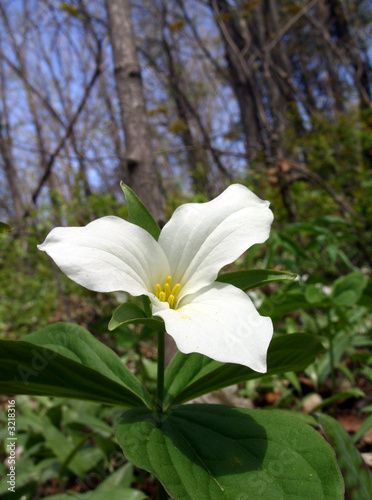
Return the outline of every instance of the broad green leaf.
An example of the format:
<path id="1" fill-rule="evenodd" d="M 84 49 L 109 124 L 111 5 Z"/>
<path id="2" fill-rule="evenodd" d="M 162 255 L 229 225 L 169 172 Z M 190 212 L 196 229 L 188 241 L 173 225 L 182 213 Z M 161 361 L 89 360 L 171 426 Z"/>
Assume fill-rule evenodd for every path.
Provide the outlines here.
<path id="1" fill-rule="evenodd" d="M 150 406 L 150 398 L 145 389 L 135 377 L 125 366 L 113 351 L 97 340 L 86 330 L 76 325 L 65 323 L 55 323 L 33 334 L 28 335 L 22 340 L 18 341 L 0 340 L 0 371 L 1 393 L 6 394 L 22 394 L 52 396 L 86 400 L 126 407 Z"/>
<path id="2" fill-rule="evenodd" d="M 186 355 L 178 352 L 167 369 L 165 375 L 165 388 L 166 392 L 165 405 L 181 404 L 204 394 L 235 384 L 269 375 L 280 374 L 292 371 L 300 371 L 313 362 L 315 357 L 324 350 L 318 340 L 308 334 L 299 333 L 281 336 L 275 337 L 270 344 L 268 352 L 268 369 L 266 374 L 261 374 L 241 365 L 228 363 L 220 363 L 198 353 L 194 353 Z"/>
<path id="3" fill-rule="evenodd" d="M 361 297 L 364 289 L 367 285 L 368 281 L 366 277 L 362 272 L 357 271 L 351 273 L 336 280 L 333 287 L 332 292 L 330 297 L 334 304 L 341 306 L 349 306 L 355 304 Z"/>
<path id="4" fill-rule="evenodd" d="M 13 228 L 7 224 L 2 222 L 0 222 L 0 234 L 3 233 L 7 233 L 13 231 Z"/>
<path id="5" fill-rule="evenodd" d="M 147 317 L 144 311 L 135 304 L 128 302 L 120 305 L 116 308 L 110 321 L 108 327 L 109 331 L 112 331 L 124 324 L 140 324 L 148 326 L 153 329 L 157 331 L 165 331 L 164 321 L 160 318 L 151 318 Z"/>
<path id="6" fill-rule="evenodd" d="M 80 493 L 72 491 L 67 493 L 58 494 L 46 497 L 47 500 L 91 500 L 107 500 L 109 497 L 109 500 L 144 500 L 148 498 L 146 494 L 141 491 L 125 487 L 119 487 L 112 490 L 108 493 L 107 491 L 98 491 L 98 488 L 92 491 L 88 491 L 84 493 Z"/>
<path id="7" fill-rule="evenodd" d="M 313 427 L 317 428 L 319 427 L 318 423 L 314 417 L 308 414 L 304 413 L 300 411 L 288 410 L 284 409 L 280 409 L 280 413 L 283 415 L 287 415 L 292 418 L 296 418 L 307 424 L 311 425 Z M 273 411 L 270 409 L 268 409 L 268 411 Z"/>
<path id="8" fill-rule="evenodd" d="M 327 415 L 319 413 L 316 417 L 321 426 L 326 437 L 336 452 L 337 460 L 345 481 L 346 497 L 352 500 L 365 500 L 371 498 L 372 486 L 372 473 L 364 466 L 362 458 L 359 452 L 355 447 L 350 437 L 344 428 L 338 421 Z"/>
<path id="9" fill-rule="evenodd" d="M 137 466 L 150 472 L 158 478 L 172 498 L 186 500 L 261 500 L 265 499 L 306 500 L 341 500 L 343 496 L 343 481 L 336 462 L 334 452 L 328 444 L 314 429 L 297 419 L 277 411 L 250 410 L 219 405 L 187 405 L 173 408 L 168 414 L 160 416 L 145 409 L 128 410 L 119 422 L 116 431 L 117 438 L 127 458 Z"/>
<path id="10" fill-rule="evenodd" d="M 120 185 L 125 197 L 128 210 L 129 221 L 145 229 L 148 233 L 152 235 L 155 240 L 158 240 L 161 231 L 158 225 L 146 207 L 143 203 L 138 197 L 128 186 L 121 182 Z"/>
<path id="11" fill-rule="evenodd" d="M 143 401 L 123 385 L 118 383 L 94 370 L 57 353 L 52 350 L 22 341 L 14 341 L 0 340 L 0 374 L 1 394 L 15 394 L 49 396 L 92 401 L 112 405 L 130 408 L 144 405 Z"/>
<path id="12" fill-rule="evenodd" d="M 88 331 L 77 325 L 66 323 L 54 323 L 34 333 L 26 336 L 22 339 L 55 351 L 97 371 L 103 375 L 123 385 L 129 390 L 139 397 L 146 403 L 150 402 L 149 395 L 143 386 L 112 350 L 99 341 Z"/>
<path id="13" fill-rule="evenodd" d="M 287 272 L 264 269 L 253 269 L 255 270 L 250 270 L 227 273 L 220 275 L 217 279 L 217 281 L 231 284 L 245 291 L 256 287 L 261 286 L 277 281 L 293 280 L 296 278 L 295 274 Z"/>

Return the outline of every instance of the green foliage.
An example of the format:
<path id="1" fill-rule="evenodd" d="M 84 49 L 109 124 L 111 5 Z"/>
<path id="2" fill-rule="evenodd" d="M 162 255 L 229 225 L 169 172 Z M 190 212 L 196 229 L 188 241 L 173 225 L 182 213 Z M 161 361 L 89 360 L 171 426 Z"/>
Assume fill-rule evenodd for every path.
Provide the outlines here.
<path id="1" fill-rule="evenodd" d="M 109 323 L 108 328 L 110 331 L 114 330 L 120 326 L 126 324 L 141 325 L 145 325 L 156 331 L 164 331 L 164 321 L 160 318 L 153 317 L 148 317 L 145 312 L 134 303 L 124 303 L 119 306 L 115 310 L 111 319 Z"/>
<path id="2" fill-rule="evenodd" d="M 211 500 L 233 498 L 242 499 L 283 498 L 320 498 L 334 500 L 343 498 L 343 483 L 334 459 L 334 452 L 316 431 L 299 420 L 280 413 L 240 409 L 219 405 L 188 405 L 173 408 L 165 415 L 161 416 L 142 409 L 131 410 L 125 413 L 118 425 L 116 434 L 126 456 L 139 466 L 156 475 L 173 498 L 204 498 Z"/>
<path id="3" fill-rule="evenodd" d="M 17 337 L 34 329 L 46 325 L 50 317 L 61 307 L 59 303 L 58 290 L 55 285 L 50 263 L 39 258 L 37 254 L 36 245 L 41 241 L 34 235 L 27 236 L 20 239 L 14 232 L 9 235 L 0 235 L 0 264 L 1 268 L 0 277 L 0 338 L 7 336 Z M 20 305 L 15 307 L 15 303 Z"/>
<path id="4" fill-rule="evenodd" d="M 117 420 L 117 409 L 104 407 L 93 403 L 54 398 L 36 398 L 32 400 L 26 396 L 19 396 L 16 401 L 17 417 L 17 444 L 24 451 L 17 457 L 16 468 L 17 474 L 16 493 L 29 499 L 35 497 L 43 483 L 48 482 L 50 486 L 56 484 L 56 490 L 64 490 L 67 485 L 73 485 L 75 490 L 72 497 L 70 493 L 67 498 L 84 498 L 93 492 L 79 493 L 99 484 L 94 493 L 102 497 L 110 490 L 110 496 L 127 495 L 121 497 L 135 500 L 147 498 L 141 492 L 129 489 L 133 480 L 133 465 L 128 463 L 123 456 L 114 436 L 112 424 Z M 15 498 L 14 493 L 7 491 L 6 475 L 1 474 L 0 487 L 0 498 Z M 0 437 L 6 454 L 6 412 L 0 407 L 0 422 L 5 424 L 0 433 Z M 0 444 L 0 455 L 3 448 Z"/>
<path id="5" fill-rule="evenodd" d="M 156 241 L 159 237 L 160 233 L 160 229 L 158 225 L 148 210 L 142 202 L 134 192 L 127 186 L 121 181 L 121 187 L 125 196 L 128 209 L 128 216 L 130 222 L 137 225 L 148 231 Z"/>
<path id="6" fill-rule="evenodd" d="M 354 500 L 363 500 L 370 497 L 372 489 L 372 474 L 363 465 L 362 459 L 358 451 L 355 447 L 350 437 L 340 423 L 328 415 L 318 414 L 316 417 L 327 439 L 335 449 L 337 458 L 338 464 L 342 472 L 345 483 L 345 487 L 347 498 Z"/>
<path id="7" fill-rule="evenodd" d="M 82 481 L 99 463 L 105 463 L 106 476 L 93 493 L 82 488 L 73 495 L 80 498 L 93 494 L 98 500 L 106 495 L 104 488 L 115 498 L 146 498 L 146 494 L 133 487 L 133 465 L 127 476 L 123 465 L 115 471 L 107 463 L 107 450 L 118 446 L 111 431 L 115 427 L 114 409 L 101 407 L 98 403 L 128 408 L 141 406 L 144 410 L 128 410 L 118 428 L 117 435 L 127 455 L 136 465 L 154 473 L 175 496 L 185 490 L 191 458 L 179 448 L 168 472 L 158 470 L 164 453 L 172 453 L 173 441 L 188 439 L 193 453 L 198 454 L 202 463 L 208 463 L 209 441 L 189 437 L 206 433 L 198 413 L 190 408 L 175 406 L 232 384 L 245 384 L 241 394 L 250 397 L 256 406 L 288 409 L 279 413 L 238 410 L 239 418 L 246 419 L 246 430 L 254 433 L 260 425 L 267 434 L 266 450 L 273 450 L 275 421 L 289 420 L 292 428 L 293 414 L 301 420 L 299 428 L 313 448 L 326 454 L 331 473 L 310 472 L 318 481 L 302 482 L 303 477 L 294 473 L 293 487 L 322 498 L 319 493 L 327 481 L 333 481 L 333 498 L 343 495 L 331 450 L 322 442 L 313 440 L 315 434 L 304 422 L 316 426 L 313 417 L 300 412 L 308 396 L 315 393 L 323 397 L 313 409 L 322 411 L 321 418 L 346 406 L 363 405 L 367 391 L 360 380 L 372 381 L 370 339 L 372 289 L 368 265 L 360 235 L 361 225 L 334 211 L 333 200 L 327 199 L 318 213 L 325 194 L 320 191 L 308 192 L 306 183 L 301 188 L 305 204 L 300 210 L 301 222 L 282 224 L 285 214 L 279 212 L 278 225 L 266 248 L 254 246 L 234 266 L 230 266 L 218 279 L 247 291 L 260 307 L 260 312 L 275 319 L 275 335 L 268 353 L 268 371 L 264 376 L 239 365 L 222 364 L 198 354 L 177 354 L 165 373 L 164 414 L 154 413 L 156 369 L 153 337 L 165 324 L 151 317 L 148 300 L 123 303 L 111 314 L 118 301 L 85 291 L 60 275 L 60 287 L 58 292 L 50 263 L 35 250 L 47 230 L 41 227 L 21 239 L 15 233 L 2 235 L 0 286 L 1 335 L 16 338 L 48 323 L 55 311 L 59 311 L 55 319 L 67 319 L 67 314 L 60 310 L 66 298 L 74 310 L 78 303 L 100 342 L 84 329 L 71 325 L 53 325 L 17 341 L 0 341 L 1 381 L 4 392 L 65 397 L 64 404 L 69 410 L 57 409 L 60 400 L 36 399 L 52 406 L 34 416 L 26 404 L 20 404 L 18 420 L 26 452 L 18 467 L 19 491 L 32 495 L 39 484 L 55 478 L 66 487 L 71 477 Z M 222 461 L 220 469 L 213 465 L 211 476 L 200 463 L 193 466 L 198 476 L 198 496 L 212 478 L 213 498 L 226 493 L 234 496 L 236 487 L 241 492 L 239 481 L 249 484 L 260 499 L 260 488 L 268 488 L 263 494 L 276 495 L 273 484 L 277 463 L 271 454 L 265 454 L 259 469 L 247 471 L 237 462 Z M 128 188 L 123 188 L 128 207 L 119 207 L 112 197 L 93 197 L 88 204 L 60 204 L 68 224 L 80 225 L 95 217 L 114 213 L 128 218 L 157 238 L 160 230 L 141 202 Z M 344 474 L 347 491 L 353 491 L 351 498 L 364 498 L 369 478 L 361 471 L 358 452 L 333 423 L 328 430 L 320 421 L 327 437 L 336 450 L 339 465 L 343 472 L 353 462 L 352 474 Z M 236 425 L 231 423 L 214 443 L 237 457 L 228 429 Z M 212 433 L 218 432 L 230 409 L 220 406 L 222 417 L 213 417 L 205 410 Z M 204 196 L 194 198 L 170 192 L 167 205 L 173 208 L 182 201 L 206 201 Z M 361 437 L 372 425 L 369 416 L 352 439 L 360 445 Z M 129 446 L 137 434 L 150 446 Z M 91 413 L 81 410 L 78 404 L 91 405 L 100 409 Z M 294 443 L 294 452 L 300 464 L 304 451 Z M 72 497 L 62 489 L 55 499 Z M 24 303 L 21 310 L 14 310 L 13 303 Z M 138 377 L 133 376 L 123 363 L 128 363 Z M 97 403 L 77 403 L 74 397 Z M 367 174 L 359 172 L 360 177 L 368 184 Z M 311 459 L 311 467 L 318 468 L 320 463 Z M 356 211 L 369 215 L 361 205 Z M 286 440 L 280 429 L 278 440 Z M 113 483 L 121 475 L 127 479 Z M 273 269 L 248 269 L 253 266 Z M 0 411 L 0 419 L 5 420 L 5 414 Z M 265 419 L 272 414 L 272 424 Z M 275 452 L 281 454 L 280 443 Z"/>
<path id="8" fill-rule="evenodd" d="M 0 222 L 0 233 L 7 233 L 13 231 L 13 229 L 7 224 L 3 222 Z"/>
<path id="9" fill-rule="evenodd" d="M 333 285 L 332 292 L 330 298 L 333 303 L 338 306 L 350 306 L 358 302 L 361 297 L 366 286 L 368 281 L 365 275 L 361 272 L 357 271 L 349 274 L 336 280 Z"/>
<path id="10" fill-rule="evenodd" d="M 239 271 L 231 273 L 225 273 L 220 275 L 217 279 L 217 281 L 231 284 L 245 291 L 261 286 L 278 281 L 285 281 L 287 280 L 292 281 L 297 276 L 291 273 L 272 270 L 258 269 L 254 270 Z"/>
<path id="11" fill-rule="evenodd" d="M 165 405 L 181 404 L 213 391 L 249 380 L 260 378 L 263 376 L 246 367 L 236 364 L 220 363 L 197 353 L 186 355 L 178 352 L 173 359 L 165 374 L 165 389 L 167 394 L 165 398 Z M 314 338 L 305 334 L 292 334 L 292 335 L 276 337 L 271 342 L 268 353 L 268 368 L 265 376 L 280 374 L 290 371 L 298 371 L 308 366 L 323 349 L 322 345 Z"/>
<path id="12" fill-rule="evenodd" d="M 145 406 L 149 404 L 150 399 L 144 388 L 120 360 L 113 351 L 97 340 L 86 330 L 76 325 L 60 323 L 55 323 L 33 334 L 29 335 L 23 341 L 0 341 L 1 349 L 1 370 L 0 374 L 2 393 L 9 394 L 22 394 L 67 397 L 127 407 Z"/>
<path id="13" fill-rule="evenodd" d="M 35 218 L 27 219 L 28 223 L 24 230 L 16 230 L 11 233 L 0 235 L 0 338 L 15 338 L 40 328 L 54 321 L 74 321 L 80 324 L 92 319 L 89 315 L 106 315 L 118 303 L 105 295 L 98 303 L 97 295 L 84 289 L 65 277 L 62 273 L 56 272 L 54 265 L 47 256 L 38 251 L 37 247 L 53 226 L 62 225 L 55 221 L 62 217 L 65 221 L 65 225 L 77 226 L 86 224 L 91 220 L 111 213 L 125 218 L 128 209 L 123 204 L 119 204 L 112 195 L 95 193 L 87 199 L 81 200 L 80 194 L 72 197 L 69 203 L 58 203 L 59 214 L 45 207 L 40 207 L 40 213 L 47 212 L 42 223 L 38 223 Z M 58 200 L 61 194 L 56 193 Z"/>

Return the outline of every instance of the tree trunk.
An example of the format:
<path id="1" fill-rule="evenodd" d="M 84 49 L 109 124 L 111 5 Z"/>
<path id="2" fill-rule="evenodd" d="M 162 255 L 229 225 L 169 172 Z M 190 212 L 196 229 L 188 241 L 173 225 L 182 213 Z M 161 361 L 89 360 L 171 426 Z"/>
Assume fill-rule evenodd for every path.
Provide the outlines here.
<path id="1" fill-rule="evenodd" d="M 2 111 L 0 114 L 0 157 L 2 160 L 2 164 L 12 200 L 16 219 L 19 228 L 23 226 L 23 204 L 22 195 L 19 182 L 17 170 L 13 160 L 12 149 L 12 145 L 8 113 L 8 108 L 5 95 L 5 78 L 2 64 L 0 64 L 0 94 Z"/>
<path id="2" fill-rule="evenodd" d="M 106 0 L 108 16 L 110 37 L 113 55 L 115 77 L 125 136 L 126 150 L 126 156 L 129 178 L 125 180 L 146 205 L 156 220 L 161 223 L 164 221 L 164 215 L 163 206 L 155 160 L 152 149 L 140 69 L 131 19 L 129 0 Z"/>
<path id="3" fill-rule="evenodd" d="M 258 152 L 266 149 L 264 137 L 269 129 L 263 108 L 252 70 L 247 64 L 243 55 L 245 50 L 245 39 L 241 32 L 240 26 L 236 23 L 231 11 L 229 3 L 225 0 L 208 0 L 213 11 L 221 33 L 225 48 L 225 56 L 228 64 L 232 87 L 236 96 L 239 105 L 241 116 L 242 127 L 246 140 L 246 149 L 248 158 L 255 158 Z"/>
<path id="4" fill-rule="evenodd" d="M 1 132 L 1 126 L 0 129 L 0 154 L 2 158 L 3 162 L 3 166 L 6 178 L 8 183 L 9 189 L 13 202 L 14 209 L 17 221 L 18 227 L 22 227 L 23 223 L 22 212 L 23 212 L 23 208 L 20 190 L 19 189 L 18 177 L 10 150 L 9 143 L 3 136 Z"/>

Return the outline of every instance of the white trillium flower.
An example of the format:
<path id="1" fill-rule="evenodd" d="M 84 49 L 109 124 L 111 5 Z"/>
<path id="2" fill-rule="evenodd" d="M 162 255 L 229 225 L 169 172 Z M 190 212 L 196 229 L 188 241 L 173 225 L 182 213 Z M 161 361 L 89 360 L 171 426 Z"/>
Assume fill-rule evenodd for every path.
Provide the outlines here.
<path id="1" fill-rule="evenodd" d="M 173 337 L 180 351 L 184 353 L 198 352 L 218 361 L 242 364 L 261 373 L 266 372 L 266 362 L 267 350 L 273 334 L 272 322 L 270 318 L 260 316 L 249 297 L 241 290 L 231 285 L 215 281 L 221 268 L 233 262 L 246 250 L 254 244 L 262 243 L 268 238 L 273 217 L 268 202 L 260 199 L 246 187 L 235 183 L 213 200 L 205 203 L 188 203 L 177 208 L 169 221 L 163 228 L 157 242 L 145 229 L 115 216 L 107 216 L 94 221 L 83 227 L 54 228 L 38 248 L 46 252 L 69 278 L 90 290 L 98 292 L 111 292 L 124 291 L 134 296 L 147 295 L 151 301 L 153 315 L 161 317 L 164 321 L 167 333 Z"/>

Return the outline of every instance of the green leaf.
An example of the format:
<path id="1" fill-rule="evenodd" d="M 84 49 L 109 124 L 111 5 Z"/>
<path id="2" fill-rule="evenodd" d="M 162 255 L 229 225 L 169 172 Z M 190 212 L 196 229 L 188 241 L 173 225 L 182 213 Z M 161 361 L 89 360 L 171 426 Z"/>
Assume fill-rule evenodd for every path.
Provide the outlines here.
<path id="1" fill-rule="evenodd" d="M 368 309 L 372 309 L 372 280 L 370 279 L 367 284 L 364 290 L 363 289 L 363 293 L 358 301 L 358 304 L 370 308 Z"/>
<path id="2" fill-rule="evenodd" d="M 120 305 L 116 308 L 110 321 L 108 327 L 109 331 L 112 331 L 124 324 L 140 324 L 148 326 L 153 329 L 157 331 L 164 331 L 165 329 L 164 321 L 160 318 L 151 318 L 147 317 L 144 311 L 135 304 L 128 302 Z"/>
<path id="3" fill-rule="evenodd" d="M 7 224 L 2 222 L 0 222 L 0 234 L 3 233 L 7 233 L 13 231 L 13 228 Z"/>
<path id="4" fill-rule="evenodd" d="M 103 457 L 103 451 L 97 448 L 89 447 L 89 462 L 83 459 L 84 455 L 82 453 L 81 449 L 89 439 L 89 434 L 84 434 L 77 444 L 68 440 L 64 434 L 52 424 L 49 418 L 45 416 L 43 420 L 43 424 L 42 433 L 45 439 L 45 444 L 53 453 L 62 464 L 59 475 L 62 477 L 67 468 L 70 470 L 76 475 L 82 478 L 86 472 L 96 465 Z"/>
<path id="5" fill-rule="evenodd" d="M 301 258 L 305 260 L 309 258 L 308 254 L 306 252 L 294 239 L 289 237 L 285 235 L 285 230 L 278 234 L 278 245 L 279 245 L 288 250 L 294 256 L 298 258 Z"/>
<path id="6" fill-rule="evenodd" d="M 361 389 L 357 388 L 352 388 L 345 390 L 338 393 L 330 397 L 325 399 L 315 407 L 314 407 L 312 411 L 316 411 L 320 409 L 321 408 L 325 407 L 342 400 L 346 400 L 352 398 L 358 398 L 365 397 L 365 394 Z"/>
<path id="7" fill-rule="evenodd" d="M 80 500 L 107 500 L 108 497 L 111 500 L 144 500 L 148 498 L 146 494 L 141 491 L 132 489 L 124 487 L 119 487 L 108 492 L 106 491 L 98 491 L 98 488 L 92 491 L 88 491 L 84 493 L 80 493 L 74 492 L 58 494 L 46 497 L 49 500 L 69 500 L 73 499 Z"/>
<path id="8" fill-rule="evenodd" d="M 261 286 L 277 281 L 293 280 L 297 277 L 295 274 L 287 272 L 264 269 L 253 269 L 255 270 L 250 270 L 227 273 L 220 275 L 217 279 L 218 282 L 227 283 L 231 284 L 245 291 L 256 287 Z"/>
<path id="9" fill-rule="evenodd" d="M 259 308 L 260 315 L 270 316 L 273 320 L 278 319 L 282 319 L 283 315 L 295 310 L 300 309 L 306 309 L 314 306 L 306 300 L 306 299 L 303 293 L 294 292 L 290 292 L 286 293 L 281 292 L 279 293 L 275 293 L 266 299 Z"/>
<path id="10" fill-rule="evenodd" d="M 364 467 L 363 461 L 359 452 L 355 447 L 350 437 L 342 425 L 330 416 L 323 414 L 318 414 L 316 417 L 322 428 L 327 439 L 335 450 L 339 467 L 340 467 L 345 482 L 346 498 L 353 500 L 365 500 L 371 497 L 372 487 L 372 475 L 370 471 Z"/>
<path id="11" fill-rule="evenodd" d="M 88 429 L 92 430 L 94 433 L 104 437 L 111 437 L 113 433 L 113 428 L 109 425 L 103 419 L 95 417 L 87 413 L 81 412 L 77 412 L 68 409 L 64 413 L 64 426 L 70 426 L 78 432 L 84 432 Z"/>
<path id="12" fill-rule="evenodd" d="M 158 225 L 146 207 L 143 203 L 133 191 L 123 182 L 121 182 L 120 185 L 125 197 L 128 210 L 129 220 L 131 223 L 135 224 L 144 229 L 150 234 L 152 235 L 155 240 L 158 240 L 161 231 Z"/>
<path id="13" fill-rule="evenodd" d="M 372 415 L 369 415 L 354 435 L 353 438 L 353 442 L 356 443 L 368 430 L 372 428 Z"/>
<path id="14" fill-rule="evenodd" d="M 281 499 L 338 500 L 343 498 L 343 484 L 333 451 L 323 438 L 312 428 L 297 419 L 277 411 L 250 410 L 219 405 L 187 405 L 174 408 L 167 414 L 160 416 L 145 409 L 128 410 L 119 422 L 116 431 L 117 438 L 127 458 L 137 466 L 146 470 L 158 477 L 171 497 L 184 500 L 204 499 L 209 500 L 248 500 Z"/>
<path id="15" fill-rule="evenodd" d="M 372 412 L 372 405 L 368 405 L 366 406 L 365 406 L 359 411 L 364 412 Z"/>
<path id="16" fill-rule="evenodd" d="M 113 351 L 97 340 L 86 330 L 76 325 L 65 323 L 55 323 L 33 334 L 28 335 L 22 340 L 18 341 L 0 340 L 0 378 L 2 394 L 24 394 L 63 397 L 86 400 L 126 407 L 150 406 L 150 397 L 145 389 L 136 378 L 125 366 Z"/>
<path id="17" fill-rule="evenodd" d="M 284 409 L 280 409 L 280 413 L 283 415 L 287 415 L 292 418 L 296 418 L 307 424 L 311 425 L 313 427 L 317 428 L 319 427 L 318 423 L 314 417 L 308 414 L 304 413 L 300 411 L 288 410 Z M 272 410 L 268 408 L 268 411 L 272 411 Z"/>
<path id="18" fill-rule="evenodd" d="M 323 384 L 331 374 L 331 370 L 330 353 L 329 348 L 321 358 L 316 360 L 316 371 L 318 380 L 320 384 Z M 340 361 L 347 348 L 350 344 L 351 340 L 349 335 L 344 335 L 340 334 L 334 336 L 333 341 L 333 354 L 334 362 L 336 363 Z"/>
<path id="19" fill-rule="evenodd" d="M 318 340 L 308 334 L 299 333 L 275 337 L 269 346 L 267 362 L 268 369 L 266 374 L 261 374 L 241 365 L 226 363 L 220 363 L 198 353 L 186 354 L 178 352 L 167 369 L 165 375 L 165 388 L 166 392 L 165 405 L 181 404 L 207 393 L 235 384 L 269 375 L 280 374 L 291 371 L 301 371 L 314 361 L 315 357 L 323 351 L 323 347 Z"/>
<path id="20" fill-rule="evenodd" d="M 103 480 L 98 486 L 95 491 L 100 492 L 105 492 L 109 495 L 111 491 L 117 488 L 129 487 L 133 481 L 133 464 L 128 462 Z"/>
<path id="21" fill-rule="evenodd" d="M 311 304 L 316 304 L 322 302 L 325 298 L 325 297 L 315 284 L 311 284 L 306 286 L 305 291 L 305 299 Z"/>
<path id="22" fill-rule="evenodd" d="M 333 287 L 332 292 L 330 297 L 334 304 L 341 306 L 349 306 L 355 304 L 361 297 L 364 289 L 367 285 L 368 281 L 366 277 L 362 272 L 357 271 L 349 274 L 336 280 Z"/>

